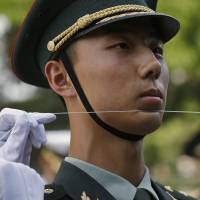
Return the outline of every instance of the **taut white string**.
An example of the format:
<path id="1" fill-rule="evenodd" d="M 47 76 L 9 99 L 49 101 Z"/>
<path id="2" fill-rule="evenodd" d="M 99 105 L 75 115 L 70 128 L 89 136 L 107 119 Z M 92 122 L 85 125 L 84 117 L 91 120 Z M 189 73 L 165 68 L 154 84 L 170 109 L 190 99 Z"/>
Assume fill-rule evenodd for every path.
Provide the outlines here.
<path id="1" fill-rule="evenodd" d="M 200 114 L 200 111 L 194 111 L 178 110 L 158 110 L 152 111 L 136 110 L 127 110 L 111 111 L 107 111 L 101 110 L 103 111 L 86 112 L 88 111 L 78 112 L 67 112 L 53 113 L 51 114 L 60 115 L 65 115 L 80 114 L 92 114 L 97 113 L 95 114 L 108 113 L 127 113 L 142 112 L 153 112 L 168 113 L 172 113 L 187 114 L 198 114 L 196 115 Z"/>

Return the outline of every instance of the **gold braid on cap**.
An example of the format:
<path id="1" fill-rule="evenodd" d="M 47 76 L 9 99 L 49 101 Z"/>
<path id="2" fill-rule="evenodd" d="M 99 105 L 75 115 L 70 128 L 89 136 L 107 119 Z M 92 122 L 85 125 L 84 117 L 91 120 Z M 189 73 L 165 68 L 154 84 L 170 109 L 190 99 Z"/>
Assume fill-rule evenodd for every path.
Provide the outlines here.
<path id="1" fill-rule="evenodd" d="M 142 12 L 154 13 L 155 11 L 147 7 L 139 5 L 133 5 L 130 4 L 126 5 L 121 5 L 104 9 L 100 11 L 94 13 L 85 15 L 77 20 L 74 24 L 56 37 L 52 40 L 48 42 L 47 48 L 49 52 L 55 52 L 68 40 L 73 36 L 80 30 L 85 28 L 95 21 L 104 19 L 105 18 L 118 14 L 126 13 L 127 11 L 130 15 L 131 14 L 139 12 L 141 13 Z"/>

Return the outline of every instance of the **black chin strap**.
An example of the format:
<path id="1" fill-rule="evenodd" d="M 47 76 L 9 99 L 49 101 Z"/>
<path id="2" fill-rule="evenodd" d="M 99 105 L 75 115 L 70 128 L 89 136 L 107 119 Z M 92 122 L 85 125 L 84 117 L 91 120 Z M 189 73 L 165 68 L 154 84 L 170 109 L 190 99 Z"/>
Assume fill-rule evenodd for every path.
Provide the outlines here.
<path id="1" fill-rule="evenodd" d="M 85 108 L 93 120 L 99 125 L 103 128 L 116 136 L 126 140 L 133 141 L 137 141 L 142 140 L 144 136 L 140 135 L 136 135 L 119 130 L 111 126 L 103 121 L 95 112 L 89 102 L 82 88 L 78 79 L 71 63 L 67 55 L 63 52 L 61 52 L 60 57 L 63 62 L 66 69 L 76 90 Z"/>

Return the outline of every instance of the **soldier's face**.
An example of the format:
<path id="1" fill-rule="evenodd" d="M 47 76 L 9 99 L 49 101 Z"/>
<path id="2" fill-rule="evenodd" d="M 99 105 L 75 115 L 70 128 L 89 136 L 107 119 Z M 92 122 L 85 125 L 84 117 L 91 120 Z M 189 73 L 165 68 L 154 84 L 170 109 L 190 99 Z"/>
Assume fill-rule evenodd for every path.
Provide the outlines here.
<path id="1" fill-rule="evenodd" d="M 126 22 L 128 23 L 118 24 L 100 31 L 96 31 L 76 41 L 72 47 L 76 55 L 76 59 L 73 63 L 75 70 L 88 99 L 95 111 L 121 111 L 138 110 L 137 112 L 115 113 L 101 113 L 99 115 L 104 121 L 117 128 L 123 131 L 141 134 L 145 134 L 150 133 L 159 127 L 162 121 L 163 113 L 159 110 L 164 110 L 167 92 L 168 82 L 168 69 L 163 58 L 163 43 L 156 34 L 155 30 L 150 27 L 149 23 L 140 23 Z"/>

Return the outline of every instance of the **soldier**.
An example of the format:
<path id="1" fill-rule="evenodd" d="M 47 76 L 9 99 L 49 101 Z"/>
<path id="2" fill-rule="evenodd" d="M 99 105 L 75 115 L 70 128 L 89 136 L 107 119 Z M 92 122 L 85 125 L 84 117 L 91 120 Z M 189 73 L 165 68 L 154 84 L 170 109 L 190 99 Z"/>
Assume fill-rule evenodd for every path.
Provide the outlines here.
<path id="1" fill-rule="evenodd" d="M 25 20 L 17 39 L 16 45 L 13 52 L 13 69 L 16 75 L 24 82 L 42 87 L 49 87 L 62 98 L 69 112 L 88 113 L 79 115 L 71 114 L 69 117 L 72 136 L 69 157 L 65 158 L 53 183 L 45 188 L 45 199 L 59 200 L 78 199 L 87 200 L 116 199 L 121 200 L 144 199 L 162 200 L 179 199 L 194 199 L 178 192 L 174 192 L 171 188 L 162 186 L 151 179 L 143 157 L 143 138 L 157 129 L 161 124 L 165 107 L 169 75 L 167 66 L 163 56 L 163 45 L 176 35 L 179 29 L 179 22 L 173 17 L 156 12 L 157 0 L 67 0 L 54 1 L 50 0 L 37 0 Z"/>

